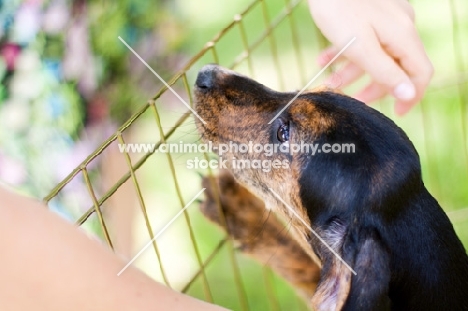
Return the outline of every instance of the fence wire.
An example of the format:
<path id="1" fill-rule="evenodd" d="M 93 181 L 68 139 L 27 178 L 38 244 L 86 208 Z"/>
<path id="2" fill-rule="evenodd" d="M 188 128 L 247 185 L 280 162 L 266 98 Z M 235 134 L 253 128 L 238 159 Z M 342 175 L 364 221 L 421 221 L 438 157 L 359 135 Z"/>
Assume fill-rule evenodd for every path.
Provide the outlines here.
<path id="1" fill-rule="evenodd" d="M 292 88 L 301 89 L 314 73 L 309 60 L 328 44 L 312 22 L 308 26 L 299 25 L 297 15 L 308 14 L 306 4 L 299 0 L 284 0 L 283 8 L 277 12 L 271 9 L 272 1 L 254 0 L 194 56 L 186 64 L 168 83 L 172 87 L 177 85 L 192 106 L 191 84 L 195 70 L 205 63 L 212 62 L 234 69 L 238 69 L 257 79 L 265 66 L 269 68 L 266 74 L 273 73 L 276 79 L 273 88 L 284 90 Z M 397 121 L 414 140 L 423 162 L 424 179 L 431 191 L 445 206 L 453 220 L 468 220 L 468 213 L 464 208 L 468 207 L 467 189 L 468 179 L 467 119 L 468 75 L 466 71 L 468 50 L 462 39 L 467 33 L 459 16 L 461 1 L 450 0 L 447 5 L 452 23 L 447 31 L 452 32 L 452 44 L 454 72 L 432 83 L 425 99 L 415 110 L 421 119 L 418 125 Z M 82 177 L 87 187 L 93 205 L 75 221 L 78 226 L 85 224 L 95 213 L 104 240 L 113 249 L 112 237 L 109 232 L 103 207 L 104 203 L 115 194 L 120 187 L 128 181 L 133 185 L 149 239 L 154 239 L 155 229 L 147 208 L 137 171 L 144 169 L 148 159 L 152 157 L 161 145 L 167 142 L 176 131 L 191 120 L 191 111 L 184 112 L 170 129 L 165 130 L 161 122 L 161 96 L 166 93 L 168 87 L 162 87 L 145 105 L 122 125 L 44 198 L 47 203 L 55 197 L 74 179 Z M 160 138 L 154 149 L 135 161 L 127 152 L 123 153 L 129 170 L 99 197 L 88 174 L 88 166 L 114 143 L 126 144 L 123 134 L 147 113 L 151 114 L 157 127 Z M 225 263 L 232 272 L 236 298 L 240 310 L 255 310 L 256 303 L 250 300 L 235 247 L 225 234 L 206 256 L 200 249 L 200 242 L 196 236 L 191 215 L 185 210 L 183 215 L 195 256 L 197 270 L 180 290 L 189 293 L 193 285 L 199 281 L 205 301 L 223 304 L 222 299 L 216 299 L 213 288 L 220 285 L 210 283 L 209 267 L 224 249 L 227 253 L 229 263 Z M 448 124 L 461 131 L 453 157 L 462 157 L 464 164 L 457 163 L 458 179 L 463 188 L 460 197 L 453 201 L 449 200 L 451 185 L 443 184 L 447 174 L 443 166 L 451 165 L 449 156 L 435 150 L 434 142 L 439 141 L 443 125 Z M 278 280 L 267 267 L 261 267 L 267 304 L 271 310 L 282 310 L 281 301 L 286 296 L 278 291 L 275 284 Z M 441 111 L 434 102 L 445 92 L 455 88 L 459 119 L 440 123 Z M 186 204 L 173 155 L 167 153 L 167 162 L 180 208 Z M 162 253 L 157 240 L 153 240 L 152 246 L 157 259 L 162 280 L 168 286 L 172 286 L 162 259 Z M 231 56 L 221 47 L 225 39 L 231 46 L 242 47 L 237 55 Z M 292 299 L 297 300 L 295 310 L 307 310 L 301 299 L 291 294 Z M 390 106 L 382 103 L 377 108 L 393 118 Z M 250 23 L 257 23 L 258 33 L 254 36 L 248 31 Z M 305 34 L 314 45 L 306 45 Z M 449 130 L 443 138 L 453 139 Z M 105 206 L 110 214 L 113 207 Z"/>

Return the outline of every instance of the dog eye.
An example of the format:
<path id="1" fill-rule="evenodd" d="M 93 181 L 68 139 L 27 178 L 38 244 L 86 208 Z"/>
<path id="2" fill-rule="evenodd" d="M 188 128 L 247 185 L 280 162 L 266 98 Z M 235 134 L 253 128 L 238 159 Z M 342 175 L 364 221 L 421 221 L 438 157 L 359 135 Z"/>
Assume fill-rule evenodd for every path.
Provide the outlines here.
<path id="1" fill-rule="evenodd" d="M 287 124 L 283 124 L 278 128 L 277 135 L 277 139 L 281 142 L 283 143 L 288 141 L 289 139 L 289 125 Z"/>

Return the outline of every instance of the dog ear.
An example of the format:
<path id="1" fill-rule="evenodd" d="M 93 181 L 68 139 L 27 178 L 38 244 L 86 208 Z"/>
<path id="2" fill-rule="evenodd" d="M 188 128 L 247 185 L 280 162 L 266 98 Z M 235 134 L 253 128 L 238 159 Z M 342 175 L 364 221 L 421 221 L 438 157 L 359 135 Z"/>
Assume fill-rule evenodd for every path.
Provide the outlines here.
<path id="1" fill-rule="evenodd" d="M 351 270 L 336 255 L 342 256 L 342 252 L 347 228 L 344 224 L 335 218 L 326 228 L 319 231 L 319 234 L 322 238 L 321 242 L 317 240 L 314 244 L 319 246 L 319 250 L 322 260 L 322 268 L 320 280 L 316 291 L 312 299 L 312 305 L 314 310 L 322 311 L 323 310 L 341 310 L 349 294 L 351 286 Z M 324 241 L 327 245 L 323 244 Z"/>
<path id="2" fill-rule="evenodd" d="M 351 278 L 352 272 L 341 262 L 337 259 L 332 259 L 331 263 L 323 264 L 321 278 L 316 291 L 311 301 L 313 310 L 320 311 L 341 310 L 347 300 L 351 286 Z"/>
<path id="3" fill-rule="evenodd" d="M 354 233 L 355 238 L 350 238 L 345 248 L 345 253 L 355 253 L 354 258 L 354 269 L 357 275 L 353 275 L 351 289 L 344 307 L 345 310 L 354 310 L 358 309 L 367 310 L 390 310 L 389 286 L 390 280 L 390 256 L 377 230 L 372 228 L 360 228 L 358 233 Z"/>
<path id="4" fill-rule="evenodd" d="M 337 257 L 333 254 L 327 254 L 334 256 L 323 262 L 330 262 L 323 265 L 321 280 L 318 285 L 317 290 L 312 300 L 312 305 L 315 310 L 390 310 L 390 301 L 388 294 L 390 278 L 389 255 L 384 246 L 376 230 L 372 229 L 360 229 L 359 232 L 353 233 L 348 231 L 341 246 L 342 259 L 349 265 L 347 266 Z"/>

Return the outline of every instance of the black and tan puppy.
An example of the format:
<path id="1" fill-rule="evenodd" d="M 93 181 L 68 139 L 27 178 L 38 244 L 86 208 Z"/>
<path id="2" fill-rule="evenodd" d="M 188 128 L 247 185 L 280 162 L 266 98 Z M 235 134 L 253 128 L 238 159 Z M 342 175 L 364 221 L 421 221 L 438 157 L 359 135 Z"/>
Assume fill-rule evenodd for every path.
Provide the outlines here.
<path id="1" fill-rule="evenodd" d="M 196 111 L 207 123 L 196 123 L 203 139 L 217 145 L 231 142 L 247 144 L 251 141 L 262 144 L 298 144 L 302 142 L 319 144 L 352 143 L 355 147 L 355 153 L 291 153 L 279 152 L 270 155 L 230 151 L 223 155 L 228 160 L 229 170 L 242 186 L 238 185 L 225 172 L 219 177 L 220 203 L 226 215 L 226 224 L 231 235 L 240 242 L 243 250 L 262 260 L 265 252 L 274 251 L 278 257 L 271 265 L 294 285 L 298 286 L 309 296 L 313 294 L 311 305 L 317 310 L 468 310 L 468 257 L 448 218 L 436 201 L 427 191 L 422 181 L 420 164 L 417 152 L 403 131 L 384 115 L 349 97 L 328 91 L 302 93 L 274 122 L 268 123 L 296 94 L 276 92 L 246 77 L 214 65 L 207 65 L 199 72 L 195 87 Z M 268 170 L 235 166 L 233 160 L 276 159 L 290 165 Z M 214 221 L 220 223 L 220 218 L 214 203 L 214 188 L 205 180 L 205 186 L 209 189 L 203 212 Z M 279 229 L 279 220 L 265 218 L 264 206 L 281 214 L 292 223 L 293 235 L 287 235 Z M 305 223 L 292 216 L 286 205 L 292 207 Z M 323 241 L 319 240 L 308 227 L 318 234 Z M 323 242 L 333 248 L 332 252 Z M 254 196 L 242 187 L 246 187 Z M 342 258 L 348 267 L 336 255 Z"/>

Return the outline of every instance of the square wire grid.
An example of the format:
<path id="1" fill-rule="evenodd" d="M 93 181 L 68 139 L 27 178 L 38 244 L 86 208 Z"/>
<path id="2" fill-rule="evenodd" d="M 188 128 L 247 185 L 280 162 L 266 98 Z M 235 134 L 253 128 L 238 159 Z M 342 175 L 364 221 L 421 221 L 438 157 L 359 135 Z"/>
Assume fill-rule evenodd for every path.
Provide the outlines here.
<path id="1" fill-rule="evenodd" d="M 309 25 L 297 24 L 298 16 L 308 14 L 305 2 L 285 0 L 280 10 L 275 10 L 272 5 L 274 1 L 254 0 L 209 42 L 167 83 L 171 86 L 179 86 L 184 92 L 183 96 L 193 103 L 191 88 L 196 72 L 203 64 L 212 62 L 243 72 L 256 79 L 268 81 L 269 86 L 281 90 L 300 89 L 319 70 L 313 63 L 314 56 L 328 44 L 311 21 Z M 468 232 L 460 225 L 467 220 L 468 194 L 468 151 L 467 147 L 466 108 L 468 95 L 467 48 L 461 37 L 468 35 L 460 16 L 461 1 L 450 0 L 446 5 L 452 23 L 444 29 L 452 35 L 445 38 L 445 43 L 450 45 L 453 56 L 452 69 L 447 71 L 444 77 L 433 82 L 423 102 L 415 108 L 417 115 L 406 121 L 396 120 L 399 125 L 403 127 L 415 144 L 421 156 L 424 178 L 429 189 L 446 209 L 465 243 L 468 242 Z M 91 215 L 96 215 L 104 240 L 113 248 L 112 238 L 107 226 L 103 205 L 125 182 L 130 181 L 133 185 L 147 230 L 149 240 L 155 237 L 154 225 L 148 214 L 137 171 L 144 170 L 147 161 L 163 143 L 169 140 L 180 127 L 189 122 L 191 113 L 188 109 L 166 132 L 161 121 L 161 98 L 168 90 L 163 86 L 156 95 L 151 99 L 96 150 L 91 154 L 44 198 L 47 203 L 61 192 L 64 187 L 76 178 L 83 178 L 93 204 L 75 223 L 80 226 L 87 222 Z M 245 275 L 241 273 L 240 263 L 242 259 L 235 251 L 235 247 L 225 234 L 207 255 L 200 250 L 200 241 L 194 228 L 191 214 L 184 210 L 184 220 L 193 249 L 198 270 L 180 290 L 217 304 L 225 305 L 224 298 L 214 299 L 213 288 L 219 285 L 210 283 L 209 267 L 222 250 L 226 250 L 227 265 L 232 272 L 233 293 L 239 304 L 231 307 L 242 310 L 259 310 L 259 304 L 250 297 Z M 88 174 L 88 165 L 114 143 L 126 143 L 123 134 L 145 114 L 151 114 L 158 129 L 160 138 L 154 150 L 145 154 L 135 161 L 127 152 L 123 154 L 129 171 L 99 197 Z M 285 305 L 284 300 L 295 300 L 293 309 L 303 310 L 307 309 L 303 301 L 292 293 L 284 294 L 278 290 L 278 278 L 265 266 L 256 269 L 261 270 L 266 302 L 260 307 L 275 310 L 291 309 L 291 304 Z M 172 181 L 181 209 L 186 203 L 180 182 L 177 177 L 178 169 L 173 155 L 167 153 L 167 161 L 172 177 Z M 458 119 L 445 121 L 443 108 L 437 106 L 437 100 L 447 94 L 454 97 Z M 152 246 L 156 256 L 162 280 L 167 286 L 171 286 L 157 241 L 153 241 Z M 454 148 L 446 152 L 435 150 L 438 143 L 445 140 L 452 141 Z M 450 199 L 452 186 L 443 183 L 448 178 L 455 180 L 462 189 L 457 189 L 455 199 Z M 391 105 L 383 103 L 376 107 L 392 118 Z M 421 29 L 423 39 L 429 41 L 433 34 L 428 29 Z M 200 290 L 193 293 L 189 290 L 198 282 Z M 416 7 L 426 5 L 421 1 L 412 1 Z M 432 18 L 432 11 L 421 18 Z M 446 169 L 447 165 L 455 166 L 453 170 Z M 275 81 L 265 78 L 272 75 Z M 460 133 L 453 137 L 454 130 Z"/>

